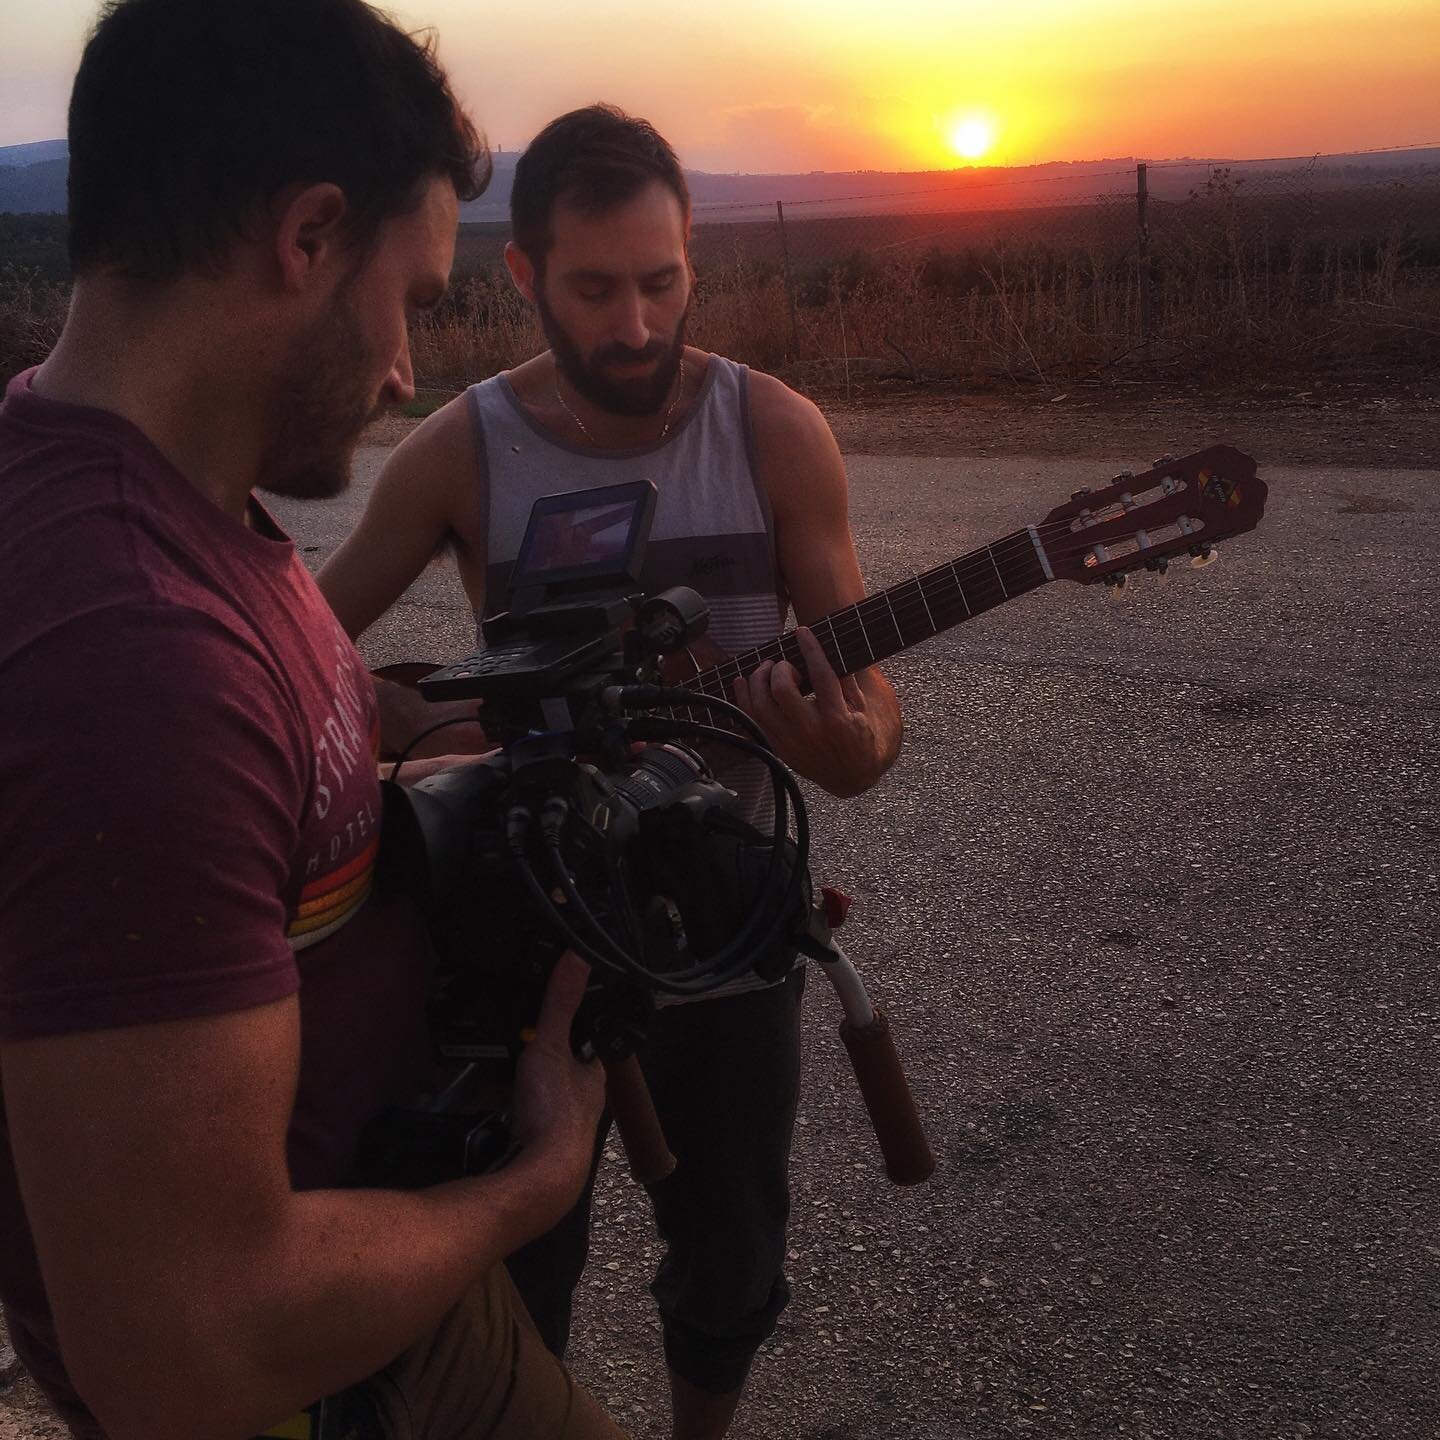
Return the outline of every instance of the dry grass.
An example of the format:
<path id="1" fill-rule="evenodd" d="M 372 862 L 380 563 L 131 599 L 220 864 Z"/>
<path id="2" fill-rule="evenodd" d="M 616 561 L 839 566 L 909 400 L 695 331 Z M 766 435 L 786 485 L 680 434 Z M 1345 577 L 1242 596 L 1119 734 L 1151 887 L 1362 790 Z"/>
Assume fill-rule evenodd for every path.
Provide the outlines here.
<path id="1" fill-rule="evenodd" d="M 441 307 L 418 318 L 411 331 L 412 359 L 418 380 L 429 386 L 459 388 L 514 365 L 544 348 L 544 340 L 531 307 L 517 293 L 505 275 L 491 271 L 484 271 L 455 282 Z"/>
<path id="2" fill-rule="evenodd" d="M 47 283 L 12 265 L 0 266 L 0 385 L 6 384 L 11 376 L 42 361 L 58 339 L 68 307 L 69 289 L 68 285 Z"/>
<path id="3" fill-rule="evenodd" d="M 789 225 L 790 292 L 775 225 L 698 226 L 694 246 L 700 276 L 691 331 L 693 342 L 768 370 L 860 377 L 878 373 L 1061 383 L 1134 371 L 1199 380 L 1295 377 L 1346 366 L 1420 370 L 1440 362 L 1440 188 L 1390 187 L 1323 193 L 1246 191 L 1247 181 L 1220 172 L 1185 204 L 1153 204 L 1148 246 L 1135 234 L 1133 198 L 1088 207 L 976 217 L 941 243 L 905 216 L 800 221 Z M 503 237 L 485 233 L 460 246 L 465 274 L 439 310 L 416 321 L 411 340 L 420 385 L 448 392 L 520 362 L 544 346 L 536 319 L 494 259 Z M 42 358 L 64 319 L 65 290 L 10 267 L 0 268 L 0 376 Z M 1146 299 L 1151 313 L 1149 344 L 1142 332 Z M 878 244 L 886 224 L 903 238 Z"/>
<path id="4" fill-rule="evenodd" d="M 1061 383 L 1143 369 L 1177 379 L 1296 378 L 1346 365 L 1420 370 L 1440 362 L 1440 189 L 1254 194 L 1222 171 L 1186 204 L 1153 205 L 1148 247 L 1139 243 L 1130 196 L 1093 207 L 1005 214 L 947 236 L 944 245 L 906 239 L 882 244 L 883 216 L 792 222 L 788 227 L 792 310 L 776 226 L 731 224 L 697 228 L 693 247 L 700 276 L 691 331 L 693 342 L 765 369 L 861 377 L 878 373 Z M 469 254 L 478 274 L 458 288 L 454 301 L 417 331 L 417 366 L 431 383 L 456 383 L 517 363 L 543 343 L 528 314 L 480 244 L 499 243 L 487 234 Z M 1152 314 L 1148 347 L 1142 330 L 1145 298 Z"/>

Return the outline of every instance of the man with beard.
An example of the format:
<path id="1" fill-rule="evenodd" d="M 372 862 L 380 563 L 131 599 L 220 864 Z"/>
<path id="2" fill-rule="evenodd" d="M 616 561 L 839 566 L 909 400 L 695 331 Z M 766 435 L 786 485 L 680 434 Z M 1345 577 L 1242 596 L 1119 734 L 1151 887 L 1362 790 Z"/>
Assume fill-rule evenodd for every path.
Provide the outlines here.
<path id="1" fill-rule="evenodd" d="M 844 468 L 832 434 L 816 407 L 775 379 L 684 343 L 693 279 L 686 254 L 691 206 L 676 155 L 648 124 L 601 105 L 558 118 L 530 146 L 516 167 L 507 262 L 514 284 L 535 305 L 550 349 L 453 400 L 404 441 L 385 466 L 359 528 L 321 572 L 319 584 L 352 637 L 377 619 L 448 539 L 477 616 L 505 607 L 507 580 L 534 500 L 545 494 L 650 478 L 659 494 L 642 580 L 648 591 L 685 583 L 710 601 L 712 637 L 731 652 L 758 646 L 781 634 L 788 606 L 805 623 L 863 595 L 848 519 Z M 799 1079 L 799 1010 L 803 970 L 768 988 L 752 976 L 700 1001 L 662 1008 L 641 1060 L 678 1168 L 651 1191 L 667 1253 L 652 1287 L 661 1311 L 678 1440 L 720 1436 L 727 1428 L 756 1347 L 770 1334 L 788 1295 L 782 1271 L 789 1202 L 786 1173 Z M 789 764 L 836 795 L 852 795 L 874 783 L 898 754 L 901 717 L 891 688 L 874 668 L 840 680 L 807 629 L 799 637 L 816 694 L 805 697 L 790 664 L 764 665 L 734 691 Z M 589 1194 L 562 1228 L 512 1259 L 511 1270 L 546 1339 L 560 1353 L 569 1328 L 569 1295 L 584 1264 Z M 405 709 L 396 696 L 397 739 L 435 716 Z"/>
<path id="2" fill-rule="evenodd" d="M 584 1184 L 603 1098 L 601 1076 L 570 1054 L 569 1027 L 587 972 L 572 956 L 560 962 L 517 1080 L 518 1156 L 504 1171 L 411 1193 L 348 1186 L 362 1124 L 431 1084 L 424 1006 L 428 959 L 420 916 L 401 898 L 373 890 L 381 805 L 374 760 L 376 700 L 362 661 L 253 489 L 322 497 L 345 486 L 359 429 L 380 406 L 412 396 L 406 316 L 440 299 L 452 261 L 459 200 L 483 190 L 489 158 L 429 51 L 358 0 L 120 0 L 107 6 L 83 54 L 70 110 L 70 250 L 76 281 L 65 332 L 44 364 L 11 380 L 0 413 L 0 852 L 0 1074 L 0 1296 L 14 1347 L 78 1437 L 158 1440 L 312 1433 L 301 1409 L 318 1403 L 363 1435 L 618 1437 L 619 1433 L 541 1344 L 499 1261 L 567 1213 Z"/>

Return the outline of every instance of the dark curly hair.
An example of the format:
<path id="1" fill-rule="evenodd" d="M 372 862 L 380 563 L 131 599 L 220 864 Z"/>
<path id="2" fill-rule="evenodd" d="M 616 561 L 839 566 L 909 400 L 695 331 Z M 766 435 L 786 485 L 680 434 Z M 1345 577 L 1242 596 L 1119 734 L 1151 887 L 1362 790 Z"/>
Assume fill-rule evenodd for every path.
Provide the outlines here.
<path id="1" fill-rule="evenodd" d="M 691 200 L 682 167 L 673 149 L 648 122 L 631 116 L 611 105 L 597 104 L 567 113 L 550 123 L 529 145 L 516 165 L 510 203 L 513 241 L 540 268 L 552 242 L 550 224 L 555 204 L 561 199 L 588 214 L 602 214 L 631 199 L 654 180 L 663 183 L 676 195 L 688 224 Z"/>
<path id="2" fill-rule="evenodd" d="M 346 193 L 352 241 L 363 247 L 386 219 L 413 208 L 432 177 L 449 177 L 461 201 L 478 197 L 491 177 L 488 147 L 457 103 L 428 41 L 411 37 L 362 0 L 109 0 L 91 34 L 77 73 L 69 111 L 69 252 L 75 274 L 104 270 L 143 280 L 166 281 L 188 271 L 214 268 L 264 203 L 289 183 L 333 182 Z"/>

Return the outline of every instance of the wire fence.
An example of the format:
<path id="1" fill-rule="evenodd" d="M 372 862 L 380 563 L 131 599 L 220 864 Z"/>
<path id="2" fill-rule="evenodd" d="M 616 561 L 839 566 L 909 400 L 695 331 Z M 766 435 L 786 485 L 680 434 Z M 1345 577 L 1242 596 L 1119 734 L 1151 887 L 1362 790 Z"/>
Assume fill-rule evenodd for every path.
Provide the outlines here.
<path id="1" fill-rule="evenodd" d="M 810 385 L 845 384 L 876 377 L 1005 379 L 1060 384 L 1140 375 L 1204 380 L 1303 375 L 1341 366 L 1387 370 L 1440 367 L 1440 152 L 1439 148 L 1398 153 L 1214 163 L 1191 161 L 986 178 L 983 171 L 958 172 L 945 183 L 866 193 L 860 177 L 841 194 L 695 207 L 691 248 L 698 281 L 690 332 L 695 343 Z M 449 389 L 515 364 L 545 345 L 531 310 L 515 293 L 500 262 L 509 226 L 501 222 L 463 226 L 451 296 L 438 312 L 418 320 L 412 336 L 416 369 L 427 385 Z M 42 356 L 63 320 L 66 288 L 13 263 L 0 273 L 0 362 L 10 370 Z"/>
<path id="2" fill-rule="evenodd" d="M 778 202 L 765 221 L 707 210 L 696 213 L 693 248 L 702 282 L 697 320 L 720 341 L 770 364 L 796 363 L 905 377 L 987 375 L 1046 381 L 1102 375 L 1115 368 L 1212 376 L 1355 361 L 1440 361 L 1440 163 L 1377 176 L 1314 163 L 1288 168 L 1259 164 L 1136 168 L 1103 178 L 1126 183 L 1097 193 L 1049 197 L 1035 184 L 1014 195 L 970 189 L 963 206 L 940 207 L 940 196 L 911 195 L 909 212 L 834 214 L 839 202 Z"/>
<path id="3" fill-rule="evenodd" d="M 698 282 L 690 335 L 703 346 L 816 385 L 881 378 L 996 378 L 1057 384 L 1139 375 L 1207 380 L 1311 373 L 1330 366 L 1434 366 L 1440 362 L 1440 149 L 1402 154 L 1223 163 L 1191 161 L 985 182 L 982 172 L 963 172 L 951 185 L 695 207 L 691 246 Z M 454 382 L 510 364 L 544 344 L 527 309 L 516 301 L 499 265 L 506 225 L 466 226 L 455 301 L 417 340 L 424 372 Z"/>

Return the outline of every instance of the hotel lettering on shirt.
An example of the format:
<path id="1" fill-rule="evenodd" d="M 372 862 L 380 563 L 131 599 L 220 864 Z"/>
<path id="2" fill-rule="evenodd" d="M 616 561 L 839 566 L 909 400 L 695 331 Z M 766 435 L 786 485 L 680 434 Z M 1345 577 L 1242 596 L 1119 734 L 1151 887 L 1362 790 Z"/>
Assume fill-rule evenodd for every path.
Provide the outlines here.
<path id="1" fill-rule="evenodd" d="M 287 931 L 293 949 L 302 949 L 335 932 L 360 906 L 370 893 L 378 851 L 381 805 L 376 766 L 379 752 L 379 718 L 371 679 L 353 645 L 339 633 L 335 645 L 334 683 L 327 712 L 314 743 L 315 785 L 310 823 L 304 827 L 311 846 L 304 867 L 305 882 Z"/>

